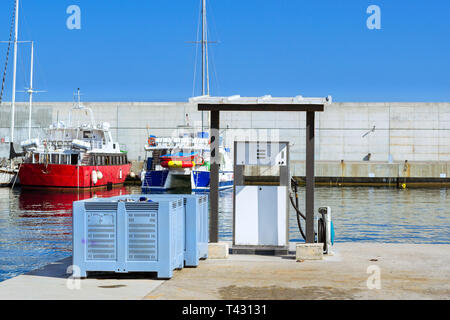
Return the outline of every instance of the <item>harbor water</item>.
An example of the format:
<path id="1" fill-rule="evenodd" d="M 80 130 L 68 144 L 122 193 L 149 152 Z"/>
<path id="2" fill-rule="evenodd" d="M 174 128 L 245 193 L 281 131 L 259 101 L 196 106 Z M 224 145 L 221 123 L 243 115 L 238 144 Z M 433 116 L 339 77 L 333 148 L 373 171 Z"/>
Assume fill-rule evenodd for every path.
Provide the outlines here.
<path id="1" fill-rule="evenodd" d="M 340 188 L 318 187 L 315 193 L 316 209 L 322 206 L 331 206 L 335 232 L 335 241 L 342 242 L 428 243 L 450 244 L 450 189 L 405 189 L 358 187 Z M 140 186 L 125 186 L 119 188 L 83 192 L 56 190 L 29 190 L 0 188 L 0 281 L 19 275 L 71 255 L 72 245 L 72 201 L 95 197 L 106 197 L 140 192 Z M 225 241 L 232 241 L 232 190 L 220 193 L 219 239 Z M 303 241 L 299 232 L 294 211 L 290 211 L 290 241 Z M 304 208 L 304 188 L 299 189 L 300 208 Z"/>

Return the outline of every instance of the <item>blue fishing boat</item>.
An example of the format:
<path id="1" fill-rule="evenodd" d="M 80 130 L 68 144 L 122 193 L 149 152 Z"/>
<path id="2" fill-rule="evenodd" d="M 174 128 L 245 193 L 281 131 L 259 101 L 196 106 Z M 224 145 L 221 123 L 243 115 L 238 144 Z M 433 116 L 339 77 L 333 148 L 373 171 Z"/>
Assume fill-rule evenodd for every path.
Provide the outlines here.
<path id="1" fill-rule="evenodd" d="M 194 133 L 192 128 L 184 127 L 179 127 L 177 135 L 170 137 L 157 137 L 153 135 L 149 135 L 147 143 L 144 148 L 146 152 L 146 159 L 144 163 L 144 169 L 141 174 L 142 186 L 143 192 L 154 191 L 163 191 L 180 188 L 186 189 L 189 188 L 194 192 L 205 192 L 209 191 L 210 176 L 210 142 L 207 133 L 203 132 Z M 222 190 L 233 187 L 233 167 L 230 149 L 224 146 L 223 139 L 220 139 L 219 156 L 220 161 L 219 182 L 219 188 Z"/>

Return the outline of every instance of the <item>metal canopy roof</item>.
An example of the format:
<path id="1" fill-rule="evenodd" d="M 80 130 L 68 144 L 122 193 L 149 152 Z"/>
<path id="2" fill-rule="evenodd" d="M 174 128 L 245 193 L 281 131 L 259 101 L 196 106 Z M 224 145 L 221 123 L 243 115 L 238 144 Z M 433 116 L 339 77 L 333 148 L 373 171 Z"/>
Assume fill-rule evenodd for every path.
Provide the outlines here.
<path id="1" fill-rule="evenodd" d="M 324 111 L 324 105 L 331 103 L 332 99 L 331 96 L 324 98 L 306 98 L 301 96 L 291 97 L 273 97 L 269 95 L 258 97 L 242 97 L 238 95 L 224 97 L 201 96 L 190 98 L 188 102 L 198 104 L 198 110 L 201 111 L 311 111 L 316 112 Z"/>

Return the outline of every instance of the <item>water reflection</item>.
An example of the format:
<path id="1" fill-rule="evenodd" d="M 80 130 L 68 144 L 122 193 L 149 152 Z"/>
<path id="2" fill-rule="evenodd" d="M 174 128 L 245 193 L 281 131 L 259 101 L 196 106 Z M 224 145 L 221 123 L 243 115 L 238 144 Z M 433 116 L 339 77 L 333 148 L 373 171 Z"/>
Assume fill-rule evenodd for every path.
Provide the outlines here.
<path id="1" fill-rule="evenodd" d="M 318 187 L 315 193 L 316 213 L 319 206 L 331 206 L 337 241 L 365 241 L 411 243 L 450 243 L 450 205 L 448 189 L 411 189 L 401 190 L 389 188 L 336 188 Z M 72 243 L 72 202 L 93 197 L 107 197 L 141 192 L 138 186 L 125 186 L 110 190 L 102 189 L 91 191 L 20 189 L 11 190 L 7 188 L 0 188 L 0 281 L 37 268 L 71 255 Z M 219 240 L 232 240 L 232 217 L 233 195 L 231 190 L 220 193 L 219 219 Z M 289 233 L 291 241 L 302 241 L 298 228 L 294 210 L 291 208 Z M 299 208 L 304 208 L 305 188 L 299 188 Z"/>
<path id="2" fill-rule="evenodd" d="M 126 187 L 122 186 L 108 190 L 107 188 L 91 190 L 87 190 L 83 189 L 79 191 L 71 189 L 47 189 L 43 190 L 35 189 L 21 189 L 19 197 L 19 208 L 24 214 L 46 212 L 51 215 L 56 214 L 54 215 L 62 214 L 64 215 L 71 214 L 72 204 L 75 201 L 87 199 L 95 197 L 111 197 L 129 193 Z"/>
<path id="3" fill-rule="evenodd" d="M 7 188 L 0 188 L 0 281 L 40 267 L 57 260 L 71 255 L 72 247 L 72 202 L 93 197 L 107 197 L 127 194 L 131 191 L 125 187 L 119 187 L 111 190 L 103 189 L 92 191 L 85 190 L 55 189 L 43 190 L 35 189 L 11 190 Z"/>

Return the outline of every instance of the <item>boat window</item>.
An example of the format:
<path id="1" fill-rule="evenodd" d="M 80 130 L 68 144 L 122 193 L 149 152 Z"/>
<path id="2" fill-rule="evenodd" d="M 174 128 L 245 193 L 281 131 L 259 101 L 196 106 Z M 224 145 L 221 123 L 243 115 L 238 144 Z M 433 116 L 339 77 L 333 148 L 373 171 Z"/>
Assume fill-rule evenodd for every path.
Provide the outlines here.
<path id="1" fill-rule="evenodd" d="M 84 131 L 83 133 L 83 137 L 84 139 L 88 139 L 92 138 L 92 132 L 90 131 Z"/>
<path id="2" fill-rule="evenodd" d="M 33 163 L 38 163 L 39 161 L 39 153 L 37 153 L 33 155 Z"/>
<path id="3" fill-rule="evenodd" d="M 77 165 L 78 163 L 78 154 L 71 154 L 71 165 Z"/>

